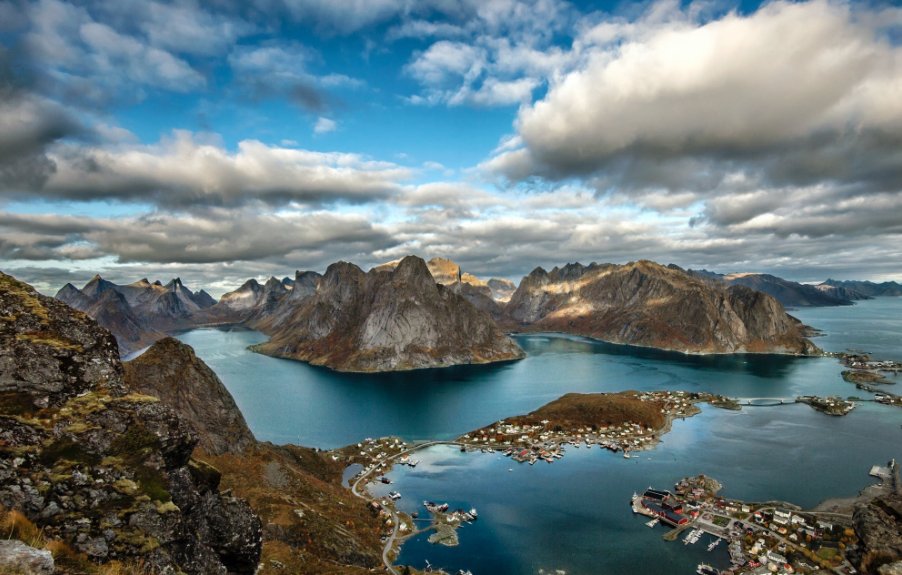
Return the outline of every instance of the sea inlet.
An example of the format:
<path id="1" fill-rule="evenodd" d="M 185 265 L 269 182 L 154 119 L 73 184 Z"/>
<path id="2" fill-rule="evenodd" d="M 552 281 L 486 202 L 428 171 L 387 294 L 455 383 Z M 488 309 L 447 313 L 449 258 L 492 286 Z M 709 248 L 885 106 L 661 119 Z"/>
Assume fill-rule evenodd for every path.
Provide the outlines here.
<path id="1" fill-rule="evenodd" d="M 867 474 L 872 465 L 902 458 L 902 409 L 862 401 L 847 417 L 830 417 L 801 404 L 743 408 L 734 412 L 703 406 L 701 415 L 676 423 L 657 448 L 628 459 L 601 449 L 569 448 L 565 458 L 554 464 L 516 465 L 499 453 L 463 453 L 440 445 L 417 453 L 417 468 L 398 466 L 390 474 L 392 486 L 374 485 L 371 491 L 400 491 L 399 510 L 422 512 L 422 500 L 449 502 L 452 507 L 479 508 L 479 521 L 460 529 L 457 548 L 428 544 L 426 533 L 405 543 L 398 563 L 423 568 L 427 563 L 450 572 L 469 568 L 474 574 L 523 575 L 563 570 L 570 575 L 613 574 L 693 573 L 700 561 L 724 568 L 729 560 L 723 545 L 708 553 L 705 545 L 668 544 L 661 539 L 664 527 L 650 529 L 628 508 L 631 493 L 652 486 L 668 489 L 681 477 L 707 474 L 724 483 L 723 496 L 752 501 L 781 499 L 809 508 L 825 498 L 852 495 L 873 481 Z M 509 364 L 369 375 L 345 374 L 252 353 L 245 348 L 266 338 L 255 331 L 202 329 L 180 335 L 227 385 L 258 439 L 331 449 L 373 437 L 395 435 L 409 441 L 452 438 L 504 418 L 528 412 L 568 392 L 683 390 L 709 392 L 737 398 L 795 397 L 801 395 L 871 396 L 841 379 L 842 367 L 835 358 L 805 358 L 770 355 L 694 356 L 551 334 L 517 336 L 528 358 Z M 827 351 L 864 350 L 879 358 L 902 360 L 902 298 L 880 298 L 841 308 L 815 308 L 789 312 L 826 333 L 814 342 Z"/>

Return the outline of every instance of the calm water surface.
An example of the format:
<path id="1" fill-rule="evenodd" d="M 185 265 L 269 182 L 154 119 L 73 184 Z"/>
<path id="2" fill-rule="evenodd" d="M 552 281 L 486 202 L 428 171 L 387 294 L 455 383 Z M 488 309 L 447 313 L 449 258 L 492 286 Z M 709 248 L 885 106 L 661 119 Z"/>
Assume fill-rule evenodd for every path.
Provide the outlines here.
<path id="1" fill-rule="evenodd" d="M 705 473 L 723 481 L 725 495 L 751 500 L 786 499 L 808 507 L 830 496 L 853 494 L 869 483 L 869 465 L 902 458 L 902 410 L 864 402 L 847 417 L 831 418 L 802 405 L 745 408 L 739 413 L 705 407 L 699 416 L 677 423 L 658 448 L 630 461 L 597 449 L 570 449 L 563 460 L 554 464 L 517 465 L 497 454 L 462 454 L 452 448 L 436 447 L 419 453 L 420 466 L 392 471 L 402 510 L 421 510 L 421 500 L 430 499 L 480 509 L 480 521 L 460 529 L 460 547 L 432 546 L 423 535 L 405 544 L 399 561 L 423 568 L 427 560 L 448 570 L 471 569 L 477 575 L 535 574 L 541 569 L 565 569 L 569 575 L 614 574 L 693 573 L 698 561 L 726 565 L 725 548 L 708 554 L 703 545 L 666 544 L 660 538 L 664 528 L 649 529 L 628 510 L 630 494 L 651 485 L 666 488 L 683 476 Z M 348 375 L 250 353 L 244 348 L 265 338 L 253 331 L 194 330 L 181 336 L 223 379 L 259 439 L 331 448 L 382 435 L 399 435 L 407 439 L 450 438 L 508 416 L 529 411 L 567 392 L 676 389 L 714 392 L 736 397 L 789 397 L 811 393 L 867 396 L 840 378 L 841 368 L 834 359 L 773 356 L 694 356 L 607 344 L 568 336 L 536 335 L 517 337 L 529 357 L 512 364 L 377 375 Z M 815 342 L 825 350 L 864 349 L 877 356 L 902 360 L 902 298 L 880 298 L 849 307 L 793 310 L 798 318 L 828 333 Z M 390 488 L 380 485 L 371 488 L 377 493 Z"/>

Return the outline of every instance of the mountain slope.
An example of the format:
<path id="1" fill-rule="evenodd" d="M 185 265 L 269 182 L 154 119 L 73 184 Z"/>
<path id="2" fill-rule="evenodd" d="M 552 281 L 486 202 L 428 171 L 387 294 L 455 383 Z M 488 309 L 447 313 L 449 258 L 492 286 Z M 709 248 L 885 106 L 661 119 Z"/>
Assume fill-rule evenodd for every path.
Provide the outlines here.
<path id="1" fill-rule="evenodd" d="M 727 286 L 740 285 L 765 293 L 774 297 L 785 307 L 808 307 L 829 306 L 852 305 L 852 300 L 837 292 L 826 291 L 813 285 L 803 284 L 768 274 L 750 273 L 719 274 L 705 270 L 688 270 L 689 273 L 705 279 L 721 282 Z"/>
<path id="2" fill-rule="evenodd" d="M 158 341 L 139 357 L 123 364 L 125 382 L 130 389 L 159 398 L 173 409 L 190 424 L 199 438 L 198 446 L 208 453 L 217 455 L 227 452 L 239 453 L 256 443 L 254 438 L 234 400 L 214 372 L 196 356 L 192 348 L 171 337 L 167 337 Z"/>
<path id="3" fill-rule="evenodd" d="M 48 539 L 57 539 L 97 563 L 119 560 L 142 564 L 147 571 L 195 574 L 254 574 L 261 547 L 261 523 L 244 501 L 218 491 L 219 473 L 190 458 L 197 440 L 185 421 L 155 398 L 134 393 L 124 384 L 116 346 L 111 334 L 85 315 L 58 301 L 38 294 L 32 288 L 0 273 L 0 506 L 19 511 L 38 526 Z M 73 574 L 87 572 L 73 566 Z M 110 290 L 98 290 L 104 298 Z"/>
<path id="4" fill-rule="evenodd" d="M 435 282 L 423 260 L 413 256 L 405 257 L 394 269 L 373 269 L 368 274 L 352 264 L 341 262 L 331 265 L 319 283 L 315 294 L 303 300 L 279 328 L 272 331 L 270 341 L 254 347 L 258 351 L 275 356 L 297 359 L 343 371 L 382 371 L 438 367 L 464 363 L 487 363 L 521 358 L 523 352 L 500 331 L 491 319 L 453 291 Z"/>
<path id="5" fill-rule="evenodd" d="M 696 353 L 746 352 L 817 353 L 817 348 L 804 338 L 799 322 L 786 314 L 782 306 L 772 297 L 742 286 L 724 287 L 674 268 L 668 268 L 652 262 L 640 261 L 624 265 L 572 264 L 547 272 L 539 267 L 523 280 L 505 309 L 506 326 L 533 331 L 559 331 L 594 337 L 616 343 L 633 344 Z"/>

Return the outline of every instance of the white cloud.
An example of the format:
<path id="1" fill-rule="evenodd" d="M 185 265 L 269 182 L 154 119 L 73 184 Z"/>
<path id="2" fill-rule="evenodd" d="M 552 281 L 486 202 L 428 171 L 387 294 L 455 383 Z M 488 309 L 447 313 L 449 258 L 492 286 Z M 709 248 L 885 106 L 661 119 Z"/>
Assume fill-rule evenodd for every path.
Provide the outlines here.
<path id="1" fill-rule="evenodd" d="M 404 70 L 422 86 L 422 91 L 410 97 L 409 101 L 420 104 L 499 106 L 529 102 L 536 88 L 571 64 L 575 54 L 553 45 L 554 34 L 569 25 L 574 18 L 569 4 L 556 0 L 537 0 L 530 2 L 516 2 L 509 0 L 499 0 L 492 2 L 464 2 L 460 6 L 462 12 L 460 25 L 441 25 L 421 20 L 406 21 L 389 33 L 390 38 L 407 37 L 437 37 L 427 49 L 413 55 Z"/>
<path id="2" fill-rule="evenodd" d="M 772 2 L 748 17 L 731 14 L 703 25 L 679 21 L 643 22 L 639 34 L 634 25 L 626 25 L 619 42 L 611 24 L 604 24 L 606 45 L 589 49 L 584 65 L 555 82 L 544 99 L 520 111 L 517 128 L 532 158 L 552 170 L 589 172 L 602 167 L 621 153 L 674 155 L 751 153 L 768 150 L 821 134 L 831 135 L 869 129 L 890 130 L 902 129 L 902 50 L 885 42 L 875 30 L 857 22 L 849 6 L 819 1 L 796 4 Z"/>
<path id="3" fill-rule="evenodd" d="M 42 189 L 32 191 L 32 195 L 83 200 L 100 199 L 153 202 L 163 206 L 235 205 L 257 201 L 280 204 L 292 201 L 317 204 L 337 201 L 362 202 L 389 197 L 400 189 L 399 183 L 410 176 L 410 170 L 391 163 L 375 161 L 356 154 L 320 152 L 267 145 L 255 140 L 242 141 L 233 153 L 214 141 L 205 141 L 202 136 L 183 131 L 176 131 L 157 145 L 137 145 L 102 148 L 57 146 L 47 154 L 57 167 Z"/>
<path id="4" fill-rule="evenodd" d="M 332 132 L 337 129 L 337 124 L 334 120 L 324 117 L 319 117 L 316 122 L 313 130 L 315 134 L 324 134 Z"/>
<path id="5" fill-rule="evenodd" d="M 55 0 L 41 0 L 27 7 L 31 30 L 25 35 L 25 42 L 30 54 L 44 66 L 50 77 L 60 83 L 59 89 L 63 90 L 83 83 L 86 88 L 80 97 L 97 99 L 110 98 L 122 91 L 140 95 L 140 89 L 145 86 L 178 91 L 187 91 L 205 86 L 207 79 L 184 59 L 164 47 L 159 47 L 143 38 L 120 32 L 106 23 L 97 21 L 86 9 Z"/>

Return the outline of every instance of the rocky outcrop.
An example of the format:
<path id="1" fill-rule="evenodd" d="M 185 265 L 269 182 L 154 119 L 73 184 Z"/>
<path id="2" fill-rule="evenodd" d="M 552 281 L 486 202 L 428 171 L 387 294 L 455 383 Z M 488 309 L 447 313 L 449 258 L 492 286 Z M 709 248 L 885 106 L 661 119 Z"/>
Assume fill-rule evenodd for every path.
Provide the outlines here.
<path id="1" fill-rule="evenodd" d="M 7 573 L 29 575 L 53 575 L 55 566 L 51 551 L 36 549 L 20 541 L 12 539 L 0 540 L 0 573 Z"/>
<path id="2" fill-rule="evenodd" d="M 861 549 L 856 558 L 857 566 L 862 573 L 871 574 L 893 572 L 894 564 L 902 563 L 902 494 L 887 494 L 857 505 L 853 515 L 854 527 L 861 544 Z"/>
<path id="3" fill-rule="evenodd" d="M 149 569 L 192 574 L 254 574 L 260 553 L 262 524 L 244 501 L 218 491 L 220 475 L 215 469 L 190 458 L 198 439 L 188 424 L 156 398 L 128 390 L 112 335 L 83 314 L 58 301 L 39 295 L 30 287 L 0 273 L 0 506 L 19 511 L 40 527 L 45 538 L 60 540 L 97 563 L 111 560 L 140 561 Z"/>
<path id="4" fill-rule="evenodd" d="M 410 255 L 392 269 L 373 269 L 367 274 L 353 264 L 342 262 L 331 265 L 320 282 L 314 295 L 302 301 L 280 327 L 270 332 L 271 340 L 254 348 L 258 351 L 275 356 L 297 359 L 343 371 L 388 371 L 512 360 L 522 357 L 522 352 L 516 344 L 502 333 L 491 319 L 453 291 L 435 282 L 423 260 Z"/>
<path id="5" fill-rule="evenodd" d="M 165 404 L 172 407 L 192 428 L 199 438 L 198 446 L 208 453 L 219 454 L 227 452 L 240 453 L 255 444 L 254 438 L 233 398 L 214 372 L 196 356 L 192 348 L 170 337 L 158 341 L 140 356 L 124 364 L 125 383 L 129 389 L 158 398 Z"/>
<path id="6" fill-rule="evenodd" d="M 645 260 L 624 265 L 572 264 L 547 272 L 539 267 L 522 281 L 505 309 L 505 325 L 514 329 L 534 331 L 559 331 L 592 337 L 616 343 L 630 344 L 697 353 L 769 352 L 804 354 L 817 353 L 817 348 L 802 336 L 802 325 L 786 313 L 782 306 L 772 297 L 742 286 L 725 287 L 679 270 Z"/>

